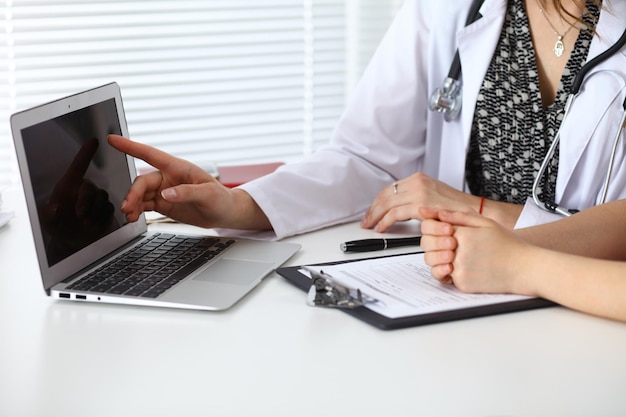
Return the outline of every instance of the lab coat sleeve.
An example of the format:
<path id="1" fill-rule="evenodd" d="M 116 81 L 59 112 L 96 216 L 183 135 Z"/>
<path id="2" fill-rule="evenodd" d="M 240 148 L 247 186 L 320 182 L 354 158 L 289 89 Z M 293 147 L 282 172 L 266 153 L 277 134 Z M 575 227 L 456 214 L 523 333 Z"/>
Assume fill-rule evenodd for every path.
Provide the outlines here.
<path id="1" fill-rule="evenodd" d="M 392 182 L 420 170 L 424 160 L 426 118 L 428 98 L 426 77 L 427 45 L 430 31 L 429 24 L 430 2 L 414 0 L 405 3 L 381 43 L 364 73 L 333 133 L 330 143 L 300 162 L 283 166 L 274 173 L 243 185 L 239 187 L 249 193 L 270 220 L 277 239 L 360 218 L 378 193 Z"/>
<path id="2" fill-rule="evenodd" d="M 528 227 L 552 222 L 564 218 L 561 215 L 545 211 L 535 204 L 533 199 L 529 197 L 526 201 L 522 211 L 514 227 L 516 229 Z"/>

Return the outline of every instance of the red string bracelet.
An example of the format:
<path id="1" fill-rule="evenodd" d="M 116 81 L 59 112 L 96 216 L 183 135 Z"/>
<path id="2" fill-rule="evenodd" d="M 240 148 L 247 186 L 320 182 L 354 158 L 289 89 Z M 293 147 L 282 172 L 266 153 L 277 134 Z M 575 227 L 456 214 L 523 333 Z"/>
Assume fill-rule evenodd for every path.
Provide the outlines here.
<path id="1" fill-rule="evenodd" d="M 479 214 L 481 214 L 483 213 L 483 209 L 485 200 L 485 196 L 483 195 L 481 198 L 479 208 Z"/>

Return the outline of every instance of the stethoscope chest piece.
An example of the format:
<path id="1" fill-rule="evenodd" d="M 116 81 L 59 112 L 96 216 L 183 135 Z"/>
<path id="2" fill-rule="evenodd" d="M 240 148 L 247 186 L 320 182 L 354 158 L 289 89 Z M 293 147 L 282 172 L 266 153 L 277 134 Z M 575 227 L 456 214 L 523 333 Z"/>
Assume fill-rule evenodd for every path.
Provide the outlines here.
<path id="1" fill-rule="evenodd" d="M 462 100 L 461 99 L 461 83 L 456 79 L 447 76 L 441 88 L 437 88 L 433 93 L 430 98 L 429 106 L 430 110 L 443 113 L 445 122 L 449 122 L 455 119 L 458 115 L 460 113 Z"/>

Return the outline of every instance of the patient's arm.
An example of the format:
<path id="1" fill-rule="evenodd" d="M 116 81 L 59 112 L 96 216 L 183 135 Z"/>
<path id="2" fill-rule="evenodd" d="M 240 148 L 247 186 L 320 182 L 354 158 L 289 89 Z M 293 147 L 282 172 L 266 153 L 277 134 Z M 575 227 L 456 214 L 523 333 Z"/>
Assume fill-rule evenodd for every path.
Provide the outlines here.
<path id="1" fill-rule="evenodd" d="M 570 217 L 551 223 L 517 230 L 516 233 L 525 240 L 530 243 L 546 248 L 569 253 L 603 259 L 620 260 L 626 260 L 626 200 L 619 200 L 584 210 Z"/>

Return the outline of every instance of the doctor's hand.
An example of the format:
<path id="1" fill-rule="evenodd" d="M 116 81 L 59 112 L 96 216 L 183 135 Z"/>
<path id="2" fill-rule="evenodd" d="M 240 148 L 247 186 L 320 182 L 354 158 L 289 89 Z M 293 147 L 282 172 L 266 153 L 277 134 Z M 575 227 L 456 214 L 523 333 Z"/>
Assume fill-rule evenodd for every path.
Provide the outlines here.
<path id="1" fill-rule="evenodd" d="M 511 293 L 532 295 L 526 288 L 524 269 L 529 259 L 533 259 L 535 248 L 516 236 L 514 232 L 475 212 L 456 212 L 427 208 L 420 209 L 423 218 L 421 247 L 425 252 L 425 261 L 431 268 L 431 273 L 436 279 L 445 284 L 452 284 L 464 292 L 473 293 Z"/>
<path id="2" fill-rule="evenodd" d="M 481 208 L 481 198 L 458 190 L 425 174 L 419 172 L 386 187 L 379 193 L 370 206 L 361 222 L 361 228 L 373 228 L 378 232 L 384 232 L 397 222 L 413 219 L 418 220 L 424 220 L 419 208 L 425 207 L 440 208 L 463 212 L 473 211 L 478 212 Z M 482 206 L 482 214 L 509 228 L 513 228 L 522 210 L 520 205 L 490 200 L 484 200 Z"/>
<path id="3" fill-rule="evenodd" d="M 150 146 L 132 141 L 119 135 L 110 135 L 107 140 L 116 149 L 146 162 L 158 170 L 137 177 L 120 208 L 130 222 L 136 221 L 143 211 L 156 211 L 177 221 L 207 228 L 218 227 L 241 229 L 252 229 L 263 230 L 271 228 L 269 221 L 248 193 L 242 190 L 226 188 L 205 170 L 185 160 L 173 156 Z"/>
<path id="4" fill-rule="evenodd" d="M 378 232 L 383 232 L 397 222 L 413 219 L 424 220 L 419 209 L 423 207 L 443 207 L 458 211 L 478 210 L 480 205 L 480 198 L 457 190 L 438 180 L 434 179 L 423 173 L 416 173 L 410 176 L 384 188 L 373 201 L 361 222 L 363 228 L 373 228 Z"/>

